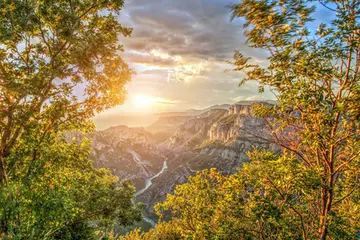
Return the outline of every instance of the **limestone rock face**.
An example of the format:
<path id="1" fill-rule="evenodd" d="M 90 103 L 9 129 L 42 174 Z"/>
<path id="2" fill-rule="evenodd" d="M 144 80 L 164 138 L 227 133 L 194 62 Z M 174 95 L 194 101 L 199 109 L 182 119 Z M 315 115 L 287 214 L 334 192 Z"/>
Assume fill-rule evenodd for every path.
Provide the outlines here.
<path id="1" fill-rule="evenodd" d="M 189 148 L 193 148 L 195 147 L 207 138 L 209 130 L 214 123 L 224 115 L 227 111 L 223 109 L 212 109 L 187 121 L 180 126 L 174 135 L 170 137 L 166 143 L 168 148 L 178 149 Z"/>
<path id="2" fill-rule="evenodd" d="M 251 105 L 245 105 L 235 104 L 231 106 L 228 111 L 228 115 L 239 114 L 246 115 L 250 115 L 251 113 Z"/>
<path id="3" fill-rule="evenodd" d="M 269 138 L 267 128 L 264 120 L 260 118 L 254 117 L 252 113 L 252 105 L 233 105 L 229 110 L 227 114 L 211 126 L 209 130 L 209 138 L 212 140 L 218 140 L 224 142 L 230 141 L 231 139 L 240 137 L 241 138 L 246 138 L 255 137 L 262 138 L 264 137 Z"/>
<path id="4" fill-rule="evenodd" d="M 144 184 L 145 180 L 158 172 L 161 168 L 163 162 L 166 158 L 159 149 L 151 134 L 145 131 L 144 128 L 131 128 L 124 126 L 118 126 L 94 133 L 91 138 L 92 144 L 91 159 L 93 159 L 94 165 L 99 168 L 110 168 L 114 174 L 120 178 L 120 180 L 131 179 L 139 190 Z"/>

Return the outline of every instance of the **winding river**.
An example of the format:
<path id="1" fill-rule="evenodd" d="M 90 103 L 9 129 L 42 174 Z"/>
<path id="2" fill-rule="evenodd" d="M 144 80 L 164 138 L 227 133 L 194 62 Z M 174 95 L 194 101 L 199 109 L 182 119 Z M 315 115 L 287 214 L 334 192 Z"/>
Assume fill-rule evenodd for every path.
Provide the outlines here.
<path id="1" fill-rule="evenodd" d="M 152 184 L 152 180 L 160 176 L 167 168 L 167 164 L 166 159 L 163 163 L 163 166 L 160 172 L 159 172 L 155 175 L 150 178 L 146 179 L 145 183 L 145 187 L 140 190 L 139 191 L 135 193 L 135 197 L 136 197 L 140 195 L 146 191 Z M 156 224 L 156 222 L 149 218 L 145 217 L 143 217 L 143 220 L 149 223 L 154 227 Z"/>
<path id="2" fill-rule="evenodd" d="M 135 193 L 135 197 L 140 195 L 146 191 L 152 184 L 152 180 L 158 177 L 163 173 L 166 168 L 167 170 L 167 164 L 166 159 L 163 163 L 163 166 L 160 172 L 159 172 L 155 175 L 150 178 L 146 179 L 145 183 L 145 187 L 137 192 Z"/>

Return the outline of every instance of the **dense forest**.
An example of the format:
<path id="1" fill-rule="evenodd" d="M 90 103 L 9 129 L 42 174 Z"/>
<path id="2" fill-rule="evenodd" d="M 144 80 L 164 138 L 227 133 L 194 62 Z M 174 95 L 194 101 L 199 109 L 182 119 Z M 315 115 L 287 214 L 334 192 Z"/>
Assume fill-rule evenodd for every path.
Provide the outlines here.
<path id="1" fill-rule="evenodd" d="M 119 36 L 130 37 L 132 29 L 122 26 L 118 19 L 124 0 L 1 0 L 0 5 L 0 236 L 4 239 L 270 239 L 359 239 L 360 233 L 360 103 L 360 2 L 356 0 L 332 1 L 313 1 L 291 0 L 278 1 L 258 0 L 244 0 L 229 7 L 233 19 L 240 19 L 244 22 L 245 36 L 248 46 L 267 53 L 267 65 L 260 65 L 239 51 L 234 53 L 233 70 L 244 75 L 239 86 L 253 80 L 259 84 L 259 93 L 269 88 L 277 98 L 276 104 L 258 104 L 253 107 L 254 114 L 265 121 L 271 130 L 272 139 L 282 151 L 276 152 L 256 148 L 248 153 L 249 161 L 233 175 L 225 175 L 214 169 L 205 170 L 188 179 L 188 183 L 177 186 L 173 194 L 168 194 L 166 200 L 156 205 L 155 209 L 160 219 L 157 225 L 145 233 L 140 227 L 120 237 L 118 229 L 141 221 L 142 204 L 134 202 L 135 189 L 130 181 L 119 181 L 109 170 L 94 168 L 89 157 L 91 142 L 86 138 L 78 138 L 76 133 L 90 133 L 94 130 L 93 115 L 125 102 L 127 84 L 135 73 L 122 58 L 123 47 L 119 41 Z M 333 19 L 327 23 L 317 23 L 313 16 L 318 6 L 333 12 Z M 317 30 L 308 27 L 315 22 Z"/>

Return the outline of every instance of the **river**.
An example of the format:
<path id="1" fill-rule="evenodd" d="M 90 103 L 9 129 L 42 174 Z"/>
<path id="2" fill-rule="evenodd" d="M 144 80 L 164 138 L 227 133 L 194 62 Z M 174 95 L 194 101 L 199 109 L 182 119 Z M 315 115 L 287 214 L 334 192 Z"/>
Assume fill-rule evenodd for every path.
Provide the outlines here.
<path id="1" fill-rule="evenodd" d="M 167 164 L 166 159 L 163 163 L 163 166 L 160 172 L 159 172 L 155 175 L 150 178 L 146 179 L 145 183 L 145 187 L 140 190 L 139 191 L 135 193 L 135 197 L 136 197 L 140 195 L 146 191 L 152 184 L 152 180 L 160 176 L 167 168 Z M 143 217 L 143 220 L 149 223 L 154 227 L 156 224 L 156 222 L 149 218 L 145 217 Z"/>
<path id="2" fill-rule="evenodd" d="M 135 197 L 140 195 L 146 191 L 152 184 L 152 180 L 158 177 L 163 173 L 166 168 L 167 170 L 167 163 L 165 160 L 163 163 L 163 166 L 160 172 L 159 172 L 155 175 L 150 178 L 146 179 L 145 183 L 145 187 L 137 192 L 135 193 Z"/>

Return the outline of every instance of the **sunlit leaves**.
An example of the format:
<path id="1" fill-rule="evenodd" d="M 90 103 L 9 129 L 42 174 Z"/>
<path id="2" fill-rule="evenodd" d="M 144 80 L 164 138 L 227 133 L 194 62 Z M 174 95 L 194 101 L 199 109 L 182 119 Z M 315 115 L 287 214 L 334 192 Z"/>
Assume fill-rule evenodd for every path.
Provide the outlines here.
<path id="1" fill-rule="evenodd" d="M 360 58 L 359 51 L 360 11 L 358 1 L 347 1 L 343 2 L 331 1 L 322 2 L 319 6 L 333 16 L 331 23 L 320 23 L 315 31 L 308 30 L 316 4 L 303 1 L 262 1 L 248 0 L 232 6 L 233 17 L 244 18 L 247 40 L 251 47 L 260 48 L 268 52 L 268 67 L 247 65 L 248 59 L 237 52 L 235 56 L 235 70 L 244 72 L 245 76 L 241 83 L 254 80 L 271 89 L 277 95 L 278 103 L 272 108 L 257 107 L 255 111 L 258 116 L 267 118 L 275 142 L 284 149 L 284 154 L 292 156 L 298 163 L 293 168 L 301 169 L 299 173 L 302 179 L 293 188 L 301 187 L 295 196 L 303 198 L 298 213 L 303 214 L 312 222 L 307 223 L 303 221 L 303 234 L 319 234 L 319 238 L 324 239 L 328 236 L 344 238 L 354 238 L 357 232 L 359 218 L 355 221 L 345 213 L 341 204 L 357 204 L 351 196 L 358 194 L 359 182 L 348 174 L 358 168 L 360 141 L 358 133 L 359 121 L 356 112 L 360 112 L 359 103 L 359 76 Z M 278 185 L 274 182 L 274 188 L 280 191 L 284 184 Z M 348 186 L 345 182 L 354 184 Z M 252 154 L 253 159 L 258 158 Z"/>
<path id="2" fill-rule="evenodd" d="M 139 209 L 132 204 L 134 189 L 128 182 L 120 183 L 107 170 L 95 170 L 88 159 L 90 142 L 85 139 L 68 139 L 71 132 L 90 132 L 95 128 L 90 120 L 95 113 L 123 102 L 126 94 L 124 87 L 130 80 L 133 72 L 119 55 L 123 48 L 119 41 L 119 36 L 129 36 L 132 30 L 121 25 L 118 21 L 119 12 L 124 4 L 124 0 L 5 0 L 0 3 L 0 164 L 5 167 L 0 169 L 0 231 L 3 235 L 16 239 L 60 239 L 72 239 L 76 236 L 80 239 L 88 239 L 94 236 L 94 230 L 87 224 L 91 221 L 97 223 L 98 229 L 104 230 L 115 225 L 127 225 L 140 218 Z M 88 235 L 74 231 L 78 227 Z"/>
<path id="3" fill-rule="evenodd" d="M 77 141 L 67 142 L 60 136 L 55 134 L 48 134 L 42 142 L 41 135 L 34 128 L 34 132 L 25 139 L 21 139 L 17 145 L 17 153 L 7 157 L 14 172 L 8 178 L 9 184 L 2 188 L 0 195 L 1 208 L 0 215 L 7 220 L 7 234 L 16 236 L 16 239 L 40 239 L 47 238 L 52 239 L 54 235 L 61 235 L 67 231 L 71 231 L 73 224 L 86 224 L 90 221 L 98 221 L 97 228 L 103 230 L 116 226 L 131 224 L 135 220 L 139 220 L 141 216 L 138 208 L 132 204 L 132 200 L 135 189 L 128 182 L 118 183 L 118 179 L 111 175 L 110 171 L 103 169 L 95 170 L 88 158 L 89 149 L 89 142 L 87 138 L 79 144 Z M 23 161 L 16 161 L 19 157 Z"/>

